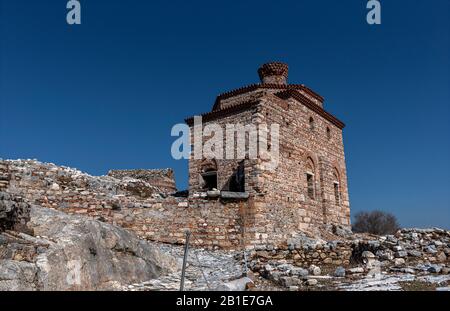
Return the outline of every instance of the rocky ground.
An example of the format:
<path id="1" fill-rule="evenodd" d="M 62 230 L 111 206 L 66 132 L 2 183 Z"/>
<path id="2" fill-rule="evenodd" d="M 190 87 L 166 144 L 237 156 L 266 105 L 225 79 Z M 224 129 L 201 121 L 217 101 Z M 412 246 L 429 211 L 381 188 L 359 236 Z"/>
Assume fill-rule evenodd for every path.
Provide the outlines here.
<path id="1" fill-rule="evenodd" d="M 190 249 L 186 279 L 186 290 L 240 289 L 259 290 L 321 291 L 326 290 L 349 291 L 378 291 L 427 290 L 450 291 L 449 263 L 448 258 L 450 232 L 439 229 L 403 229 L 394 236 L 381 236 L 353 235 L 344 242 L 351 244 L 354 250 L 349 264 L 344 266 L 328 265 L 312 265 L 305 267 L 298 267 L 287 253 L 295 253 L 295 248 L 286 250 L 270 248 L 274 258 L 257 256 L 262 250 L 247 251 L 246 256 L 249 269 L 245 269 L 243 252 L 235 252 L 231 253 L 198 249 Z M 178 290 L 182 272 L 178 271 L 161 278 L 124 287 L 125 290 Z M 159 244 L 160 249 L 172 255 L 181 263 L 184 247 Z M 301 247 L 322 249 L 330 245 L 335 245 L 337 241 L 329 242 L 307 238 Z M 233 287 L 232 280 L 242 280 L 237 287 Z M 241 278 L 246 271 L 250 280 Z"/>
<path id="2" fill-rule="evenodd" d="M 241 260 L 238 259 L 238 253 L 234 252 L 217 251 L 213 251 L 197 248 L 190 248 L 188 252 L 185 286 L 185 290 L 191 291 L 200 290 L 210 290 L 227 289 L 225 284 L 233 280 L 241 278 L 244 272 L 244 266 Z M 141 291 L 152 290 L 180 290 L 181 270 L 178 271 L 156 279 L 136 284 L 132 284 L 123 288 L 125 290 Z M 165 244 L 160 244 L 156 243 L 157 247 L 163 252 L 171 255 L 176 258 L 181 268 L 184 252 L 184 247 Z"/>

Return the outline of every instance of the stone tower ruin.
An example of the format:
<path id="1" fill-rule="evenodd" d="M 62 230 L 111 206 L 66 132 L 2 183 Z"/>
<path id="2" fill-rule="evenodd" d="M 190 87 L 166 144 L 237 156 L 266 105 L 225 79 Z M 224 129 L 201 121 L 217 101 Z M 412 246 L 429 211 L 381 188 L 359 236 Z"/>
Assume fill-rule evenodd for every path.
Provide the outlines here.
<path id="1" fill-rule="evenodd" d="M 235 199 L 244 202 L 242 224 L 245 231 L 246 244 L 255 244 L 280 241 L 294 235 L 299 231 L 310 230 L 326 225 L 337 225 L 350 228 L 350 213 L 343 139 L 344 123 L 324 109 L 324 98 L 303 84 L 288 84 L 288 65 L 277 62 L 263 64 L 258 71 L 260 83 L 246 86 L 221 94 L 216 99 L 211 111 L 201 115 L 203 128 L 212 123 L 219 124 L 225 133 L 226 124 L 279 124 L 280 129 L 279 148 L 279 164 L 274 171 L 264 170 L 264 160 L 247 158 L 234 160 L 218 159 L 194 159 L 192 155 L 189 164 L 189 193 L 191 199 L 198 197 L 220 197 L 222 202 Z M 194 116 L 185 120 L 194 133 Z"/>

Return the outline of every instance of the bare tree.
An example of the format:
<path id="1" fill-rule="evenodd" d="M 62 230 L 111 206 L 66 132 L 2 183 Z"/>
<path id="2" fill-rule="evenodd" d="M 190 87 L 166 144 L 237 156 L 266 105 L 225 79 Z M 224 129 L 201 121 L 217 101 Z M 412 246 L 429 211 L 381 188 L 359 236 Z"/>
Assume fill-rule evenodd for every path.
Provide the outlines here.
<path id="1" fill-rule="evenodd" d="M 376 210 L 371 212 L 360 212 L 355 215 L 355 220 L 352 229 L 355 232 L 362 232 L 374 234 L 379 235 L 394 234 L 400 227 L 396 217 L 390 213 Z"/>

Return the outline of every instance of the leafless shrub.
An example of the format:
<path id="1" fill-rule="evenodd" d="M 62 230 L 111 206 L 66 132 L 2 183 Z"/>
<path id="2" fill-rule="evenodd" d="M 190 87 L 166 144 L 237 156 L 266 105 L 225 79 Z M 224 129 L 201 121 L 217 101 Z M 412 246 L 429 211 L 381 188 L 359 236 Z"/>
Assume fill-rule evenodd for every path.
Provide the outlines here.
<path id="1" fill-rule="evenodd" d="M 355 215 L 355 220 L 351 229 L 355 232 L 364 233 L 369 233 L 379 235 L 394 234 L 400 227 L 396 217 L 392 214 L 387 212 L 379 211 L 374 211 L 370 212 L 360 212 Z"/>

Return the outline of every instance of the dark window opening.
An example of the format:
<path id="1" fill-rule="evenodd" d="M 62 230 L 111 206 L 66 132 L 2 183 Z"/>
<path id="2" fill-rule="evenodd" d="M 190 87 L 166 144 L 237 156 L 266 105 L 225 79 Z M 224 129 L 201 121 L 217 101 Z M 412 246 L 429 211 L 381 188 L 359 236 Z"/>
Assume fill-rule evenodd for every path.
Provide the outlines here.
<path id="1" fill-rule="evenodd" d="M 310 199 L 314 199 L 314 175 L 310 174 L 311 173 L 306 173 L 307 183 L 307 192 L 308 196 Z"/>
<path id="2" fill-rule="evenodd" d="M 327 127 L 326 132 L 328 140 L 329 139 L 331 138 L 331 133 L 330 128 Z"/>
<path id="3" fill-rule="evenodd" d="M 229 181 L 229 191 L 234 192 L 245 192 L 245 177 L 244 164 L 245 163 L 241 162 L 236 170 L 231 177 Z"/>
<path id="4" fill-rule="evenodd" d="M 204 182 L 203 189 L 210 190 L 217 189 L 217 171 L 213 170 L 208 171 L 204 172 L 201 175 L 203 179 Z"/>
<path id="5" fill-rule="evenodd" d="M 310 129 L 313 130 L 315 129 L 315 123 L 313 118 L 311 117 L 310 116 L 309 123 Z"/>

